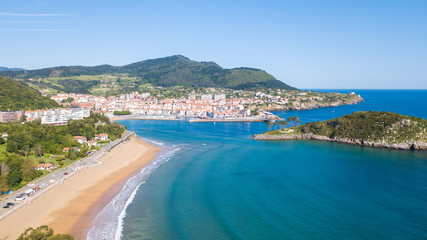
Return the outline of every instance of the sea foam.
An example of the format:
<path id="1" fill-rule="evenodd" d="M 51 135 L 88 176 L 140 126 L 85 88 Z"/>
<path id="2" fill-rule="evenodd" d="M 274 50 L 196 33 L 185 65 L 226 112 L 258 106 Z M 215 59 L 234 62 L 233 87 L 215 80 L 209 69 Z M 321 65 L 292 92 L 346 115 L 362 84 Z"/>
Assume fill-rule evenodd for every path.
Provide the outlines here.
<path id="1" fill-rule="evenodd" d="M 135 176 L 129 179 L 125 184 L 121 190 L 103 209 L 96 217 L 90 230 L 87 235 L 87 240 L 112 239 L 122 239 L 123 222 L 126 215 L 126 209 L 133 201 L 140 186 L 145 183 L 151 173 L 155 171 L 160 165 L 168 161 L 186 145 L 182 145 L 166 146 L 158 155 Z M 156 145 L 163 145 L 165 144 L 147 139 L 142 139 Z"/>

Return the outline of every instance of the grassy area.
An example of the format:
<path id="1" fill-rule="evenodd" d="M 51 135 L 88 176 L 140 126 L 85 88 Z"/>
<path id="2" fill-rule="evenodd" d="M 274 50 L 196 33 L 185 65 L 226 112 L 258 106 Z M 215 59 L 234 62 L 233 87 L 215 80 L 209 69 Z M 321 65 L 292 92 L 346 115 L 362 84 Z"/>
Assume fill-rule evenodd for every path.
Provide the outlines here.
<path id="1" fill-rule="evenodd" d="M 0 144 L 0 162 L 5 160 L 6 158 L 6 144 L 2 144 L 1 146 Z"/>

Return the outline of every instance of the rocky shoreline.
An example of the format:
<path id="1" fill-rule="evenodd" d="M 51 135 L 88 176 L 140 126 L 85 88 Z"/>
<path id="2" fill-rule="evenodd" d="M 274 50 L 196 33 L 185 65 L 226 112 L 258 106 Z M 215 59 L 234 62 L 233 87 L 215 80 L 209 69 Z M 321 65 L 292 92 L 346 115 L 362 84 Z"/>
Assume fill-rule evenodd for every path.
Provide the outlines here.
<path id="1" fill-rule="evenodd" d="M 332 138 L 325 136 L 310 134 L 282 134 L 278 135 L 266 134 L 257 134 L 259 135 L 254 135 L 253 139 L 260 140 L 296 140 L 298 139 L 315 140 L 344 143 L 349 144 L 369 147 L 386 148 L 390 149 L 407 150 L 418 150 L 427 149 L 427 142 L 419 142 L 415 141 L 402 143 L 391 144 L 384 141 L 382 142 L 375 142 L 365 141 L 362 139 L 335 138 Z"/>
<path id="2" fill-rule="evenodd" d="M 334 107 L 344 105 L 352 105 L 357 104 L 365 101 L 361 98 L 351 102 L 340 101 L 329 103 L 319 103 L 315 101 L 314 101 L 307 103 L 299 103 L 295 104 L 292 106 L 286 106 L 278 104 L 271 104 L 261 109 L 264 111 L 275 111 L 296 110 L 307 110 L 326 107 Z"/>

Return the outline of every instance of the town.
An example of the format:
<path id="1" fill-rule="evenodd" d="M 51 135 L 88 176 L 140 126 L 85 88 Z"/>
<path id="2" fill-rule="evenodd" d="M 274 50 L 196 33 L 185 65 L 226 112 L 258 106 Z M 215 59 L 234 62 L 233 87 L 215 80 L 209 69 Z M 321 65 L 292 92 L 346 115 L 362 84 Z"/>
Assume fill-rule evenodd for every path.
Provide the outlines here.
<path id="1" fill-rule="evenodd" d="M 218 121 L 269 121 L 279 118 L 268 111 L 275 110 L 302 109 L 356 103 L 362 99 L 353 92 L 348 94 L 330 93 L 321 93 L 309 91 L 291 91 L 281 90 L 253 91 L 207 88 L 197 92 L 193 90 L 188 95 L 175 98 L 165 98 L 161 91 L 140 93 L 136 91 L 116 96 L 96 96 L 87 94 L 65 93 L 59 93 L 49 98 L 61 104 L 63 108 L 43 110 L 28 111 L 0 112 L 0 122 L 16 121 L 20 120 L 29 121 L 40 119 L 42 124 L 65 125 L 69 119 L 82 119 L 89 116 L 91 111 L 103 113 L 111 119 L 132 118 L 162 120 L 175 120 L 186 119 L 193 121 L 213 120 Z"/>

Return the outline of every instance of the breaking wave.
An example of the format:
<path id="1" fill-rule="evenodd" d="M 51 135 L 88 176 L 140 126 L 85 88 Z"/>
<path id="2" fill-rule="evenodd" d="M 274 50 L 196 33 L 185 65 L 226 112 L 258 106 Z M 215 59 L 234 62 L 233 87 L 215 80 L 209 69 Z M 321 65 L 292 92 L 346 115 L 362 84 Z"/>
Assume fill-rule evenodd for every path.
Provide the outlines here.
<path id="1" fill-rule="evenodd" d="M 168 161 L 187 144 L 167 146 L 165 147 L 163 143 L 147 139 L 143 139 L 143 140 L 159 146 L 163 146 L 163 149 L 149 164 L 142 168 L 138 174 L 127 181 L 121 190 L 103 209 L 96 217 L 90 230 L 87 235 L 87 240 L 101 240 L 113 239 L 118 240 L 122 238 L 123 221 L 126 214 L 126 209 L 132 202 L 140 186 L 147 180 L 151 173 L 155 171 L 159 166 Z"/>

